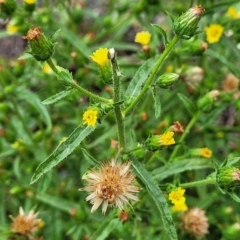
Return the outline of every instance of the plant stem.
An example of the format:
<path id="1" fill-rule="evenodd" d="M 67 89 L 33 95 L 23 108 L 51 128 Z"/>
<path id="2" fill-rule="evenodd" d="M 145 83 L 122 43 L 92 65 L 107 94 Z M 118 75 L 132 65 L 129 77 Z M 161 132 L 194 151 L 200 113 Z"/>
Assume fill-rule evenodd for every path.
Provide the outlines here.
<path id="1" fill-rule="evenodd" d="M 72 79 L 72 82 L 69 83 L 71 87 L 75 88 L 77 90 L 83 94 L 84 94 L 91 98 L 104 103 L 111 104 L 112 102 L 113 101 L 99 96 L 89 91 L 77 84 L 77 82 Z M 54 72 L 58 75 L 60 74 L 60 71 L 59 71 L 54 63 L 50 57 L 47 61 L 47 62 Z"/>
<path id="2" fill-rule="evenodd" d="M 146 92 L 153 81 L 155 76 L 159 70 L 163 65 L 164 62 L 167 58 L 169 54 L 178 41 L 179 39 L 179 37 L 175 35 L 171 42 L 169 43 L 164 51 L 156 63 L 147 79 L 145 84 L 137 98 L 125 109 L 124 114 L 124 115 L 128 115 L 130 112 L 136 105 L 141 99 Z"/>
<path id="3" fill-rule="evenodd" d="M 179 187 L 186 188 L 199 186 L 203 185 L 216 184 L 216 178 L 214 177 L 210 177 L 208 178 L 203 180 L 187 183 L 179 184 Z"/>
<path id="4" fill-rule="evenodd" d="M 174 160 L 175 156 L 176 156 L 181 145 L 180 145 L 185 139 L 186 137 L 189 133 L 191 129 L 197 120 L 201 113 L 199 110 L 193 117 L 187 126 L 180 138 L 179 141 L 180 144 L 176 146 L 173 151 L 170 157 L 169 162 Z"/>
<path id="5" fill-rule="evenodd" d="M 123 118 L 120 104 L 118 104 L 121 100 L 121 82 L 120 80 L 121 74 L 119 70 L 116 58 L 116 54 L 111 60 L 112 65 L 113 77 L 113 99 L 115 104 L 117 104 L 114 107 L 114 111 L 117 124 L 119 141 L 121 150 L 125 151 L 125 130 Z"/>

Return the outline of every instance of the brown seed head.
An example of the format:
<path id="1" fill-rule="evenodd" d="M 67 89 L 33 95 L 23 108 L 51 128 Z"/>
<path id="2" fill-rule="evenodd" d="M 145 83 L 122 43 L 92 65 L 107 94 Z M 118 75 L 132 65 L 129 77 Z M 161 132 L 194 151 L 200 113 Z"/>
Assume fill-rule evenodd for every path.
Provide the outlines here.
<path id="1" fill-rule="evenodd" d="M 184 213 L 183 217 L 182 218 L 182 225 L 185 230 L 191 234 L 197 237 L 204 237 L 208 232 L 208 219 L 205 214 L 205 211 L 197 207 L 195 207 Z"/>
<path id="2" fill-rule="evenodd" d="M 42 35 L 41 28 L 39 27 L 34 27 L 36 28 L 32 28 L 27 32 L 27 36 L 24 36 L 21 38 L 26 39 L 30 41 L 33 40 L 38 40 L 38 38 Z"/>

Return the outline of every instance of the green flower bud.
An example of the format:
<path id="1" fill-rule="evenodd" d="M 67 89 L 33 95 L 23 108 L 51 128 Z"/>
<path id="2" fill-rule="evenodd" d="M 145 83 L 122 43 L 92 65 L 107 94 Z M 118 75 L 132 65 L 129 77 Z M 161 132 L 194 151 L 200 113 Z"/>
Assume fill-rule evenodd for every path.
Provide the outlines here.
<path id="1" fill-rule="evenodd" d="M 161 75 L 156 82 L 156 85 L 161 88 L 168 88 L 172 86 L 172 85 L 178 81 L 179 77 L 179 75 L 175 73 L 166 73 L 162 75 Z"/>
<path id="2" fill-rule="evenodd" d="M 216 180 L 220 188 L 227 190 L 229 190 L 237 186 L 240 186 L 240 171 L 238 168 L 230 166 L 225 166 L 227 167 L 223 167 L 220 169 L 219 170 L 216 177 Z"/>
<path id="3" fill-rule="evenodd" d="M 223 228 L 222 232 L 223 234 L 223 238 L 221 239 L 228 240 L 235 240 L 239 238 L 240 234 L 240 224 L 236 222 L 237 223 L 231 224 L 233 225 L 228 226 L 225 228 Z"/>
<path id="4" fill-rule="evenodd" d="M 1 9 L 0 13 L 1 12 L 7 16 L 12 16 L 16 9 L 17 5 L 15 0 L 3 0 L 5 1 L 0 1 L 0 11 Z"/>
<path id="5" fill-rule="evenodd" d="M 185 39 L 189 39 L 193 36 L 197 34 L 197 30 L 198 26 L 197 26 L 202 14 L 203 14 L 204 10 L 201 5 L 197 6 L 196 4 L 196 6 L 191 8 L 186 12 L 181 15 L 178 19 L 174 20 L 173 27 L 174 33 L 181 38 Z"/>
<path id="6" fill-rule="evenodd" d="M 208 113 L 209 112 L 213 109 L 215 100 L 216 100 L 217 96 L 219 96 L 219 91 L 217 90 L 213 90 L 211 91 L 204 96 L 198 100 L 197 104 L 198 108 L 204 112 Z"/>
<path id="7" fill-rule="evenodd" d="M 31 47 L 31 53 L 36 60 L 39 61 L 44 61 L 49 59 L 52 55 L 54 53 L 55 41 L 53 38 L 47 38 L 42 32 L 40 27 L 35 27 L 37 28 L 32 28 L 28 31 L 27 36 L 22 37 L 23 39 L 27 39 Z"/>

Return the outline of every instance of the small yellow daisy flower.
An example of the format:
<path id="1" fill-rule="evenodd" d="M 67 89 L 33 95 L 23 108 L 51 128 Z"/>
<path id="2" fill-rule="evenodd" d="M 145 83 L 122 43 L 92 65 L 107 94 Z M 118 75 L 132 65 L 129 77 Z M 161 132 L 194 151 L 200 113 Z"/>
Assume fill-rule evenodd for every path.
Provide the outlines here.
<path id="1" fill-rule="evenodd" d="M 183 189 L 180 187 L 177 188 L 173 190 L 169 193 L 168 198 L 174 205 L 179 205 L 185 203 L 185 199 L 186 200 L 184 196 L 183 196 L 185 192 L 185 189 Z"/>
<path id="2" fill-rule="evenodd" d="M 211 158 L 212 156 L 212 151 L 208 148 L 201 148 L 200 151 L 200 155 L 203 157 L 207 158 Z"/>
<path id="3" fill-rule="evenodd" d="M 173 209 L 175 212 L 184 212 L 188 210 L 188 208 L 186 204 L 187 203 L 182 203 L 180 204 L 174 204 Z"/>
<path id="4" fill-rule="evenodd" d="M 175 132 L 167 132 L 165 133 L 161 135 L 160 134 L 160 139 L 161 145 L 165 145 L 163 146 L 175 144 L 175 141 L 173 137 L 174 133 Z"/>
<path id="5" fill-rule="evenodd" d="M 229 7 L 227 11 L 227 14 L 230 18 L 235 19 L 239 18 L 239 14 L 237 10 L 233 7 Z"/>
<path id="6" fill-rule="evenodd" d="M 8 34 L 14 34 L 18 32 L 19 28 L 19 27 L 10 23 L 8 23 L 6 27 L 6 30 Z"/>
<path id="7" fill-rule="evenodd" d="M 100 48 L 94 52 L 93 53 L 90 57 L 91 59 L 99 65 L 102 66 L 108 63 L 109 62 L 108 55 L 108 49 L 106 48 Z"/>
<path id="8" fill-rule="evenodd" d="M 24 0 L 25 3 L 30 4 L 35 4 L 36 0 Z"/>
<path id="9" fill-rule="evenodd" d="M 42 71 L 47 74 L 52 74 L 53 72 L 53 71 L 49 65 L 45 62 L 43 66 Z"/>
<path id="10" fill-rule="evenodd" d="M 149 45 L 151 37 L 151 34 L 147 31 L 141 31 L 143 32 L 138 32 L 135 37 L 134 41 L 137 43 L 140 43 L 142 45 Z"/>
<path id="11" fill-rule="evenodd" d="M 222 25 L 218 24 L 211 24 L 210 26 L 205 28 L 205 32 L 208 44 L 209 43 L 215 43 L 219 41 L 224 31 L 224 27 L 223 29 Z"/>
<path id="12" fill-rule="evenodd" d="M 94 127 L 95 126 L 97 122 L 97 118 L 98 112 L 97 110 L 89 109 L 85 111 L 83 115 L 83 122 L 84 120 L 83 124 L 85 125 L 86 123 L 86 125 Z"/>

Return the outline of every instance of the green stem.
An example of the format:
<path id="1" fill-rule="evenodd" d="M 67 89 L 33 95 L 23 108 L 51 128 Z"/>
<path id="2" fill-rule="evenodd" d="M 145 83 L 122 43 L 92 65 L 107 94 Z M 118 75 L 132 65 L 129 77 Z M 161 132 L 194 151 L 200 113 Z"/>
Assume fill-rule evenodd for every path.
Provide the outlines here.
<path id="1" fill-rule="evenodd" d="M 201 186 L 203 185 L 216 184 L 216 178 L 214 177 L 210 177 L 212 178 L 208 178 L 203 180 L 187 183 L 185 183 L 179 184 L 179 187 L 186 188 Z"/>
<path id="2" fill-rule="evenodd" d="M 187 126 L 180 138 L 179 141 L 180 144 L 175 147 L 170 157 L 169 161 L 173 161 L 178 152 L 180 147 L 181 147 L 181 143 L 185 140 L 186 137 L 189 133 L 191 129 L 197 120 L 201 113 L 199 110 L 193 117 Z"/>
<path id="3" fill-rule="evenodd" d="M 164 62 L 173 48 L 175 46 L 179 39 L 179 37 L 175 35 L 175 36 L 170 43 L 169 43 L 164 51 L 156 63 L 147 79 L 145 84 L 137 98 L 125 109 L 124 114 L 124 115 L 128 115 L 131 111 L 141 99 L 146 92 L 153 81 L 155 76 L 159 70 L 163 65 Z"/>
<path id="4" fill-rule="evenodd" d="M 118 130 L 118 134 L 120 146 L 121 150 L 125 150 L 125 130 L 123 118 L 120 104 L 118 104 L 121 100 L 121 82 L 120 80 L 121 74 L 119 70 L 116 58 L 116 56 L 115 56 L 111 59 L 113 74 L 113 99 L 115 104 L 114 109 L 115 116 Z"/>
<path id="5" fill-rule="evenodd" d="M 68 84 L 72 85 L 70 86 L 74 88 L 83 94 L 84 94 L 91 98 L 101 102 L 109 104 L 109 103 L 111 104 L 112 102 L 113 101 L 99 96 L 87 90 L 79 85 L 74 80 Z M 60 74 L 60 73 L 56 66 L 52 60 L 51 58 L 47 60 L 47 62 L 52 69 L 57 75 Z"/>

